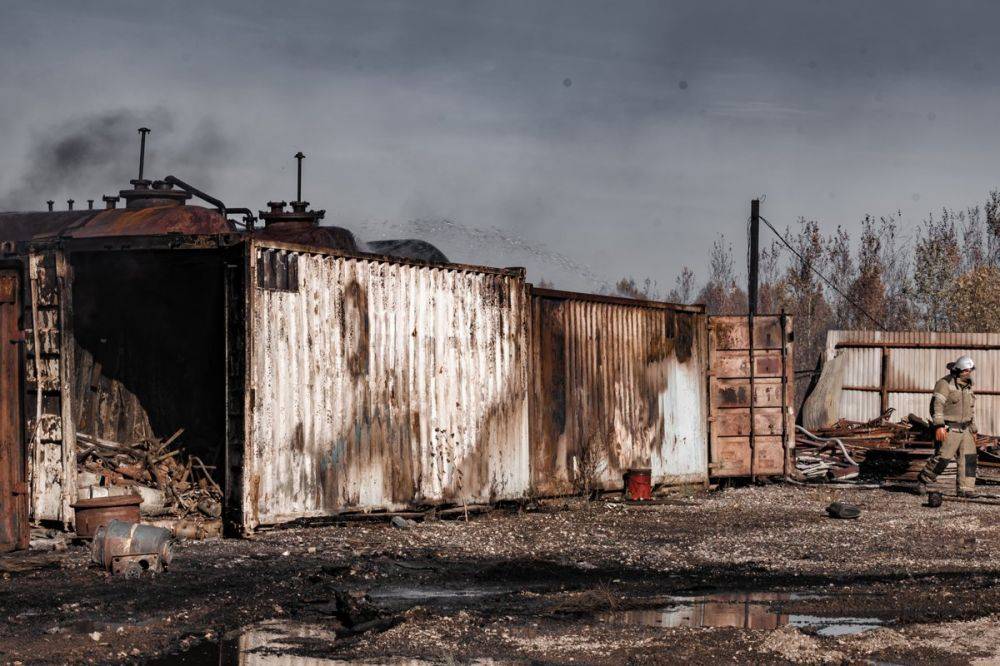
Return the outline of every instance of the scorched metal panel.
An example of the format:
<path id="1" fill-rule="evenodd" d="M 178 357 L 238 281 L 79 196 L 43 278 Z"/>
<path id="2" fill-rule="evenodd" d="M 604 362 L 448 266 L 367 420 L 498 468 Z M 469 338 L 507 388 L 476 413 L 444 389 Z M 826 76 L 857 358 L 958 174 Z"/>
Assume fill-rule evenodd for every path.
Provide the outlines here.
<path id="1" fill-rule="evenodd" d="M 624 472 L 631 468 L 652 468 L 653 483 L 704 482 L 707 478 L 704 316 L 688 307 L 673 309 L 671 305 L 534 289 L 532 299 L 532 474 L 535 492 L 545 495 L 558 495 L 592 489 L 620 489 Z"/>
<path id="2" fill-rule="evenodd" d="M 528 301 L 522 272 L 450 266 L 434 266 L 341 255 L 269 241 L 255 241 L 250 248 L 248 394 L 248 430 L 244 471 L 244 525 L 248 529 L 298 518 L 330 515 L 349 508 L 394 508 L 423 503 L 488 501 L 522 496 L 529 488 L 527 414 L 527 333 Z"/>

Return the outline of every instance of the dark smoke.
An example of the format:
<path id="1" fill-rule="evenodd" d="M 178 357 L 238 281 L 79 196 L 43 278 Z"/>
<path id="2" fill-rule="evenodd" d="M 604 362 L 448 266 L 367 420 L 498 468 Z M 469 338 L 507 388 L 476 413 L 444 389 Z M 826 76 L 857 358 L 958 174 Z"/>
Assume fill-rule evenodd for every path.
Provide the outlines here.
<path id="1" fill-rule="evenodd" d="M 151 179 L 162 178 L 171 173 L 204 189 L 211 189 L 213 173 L 231 160 L 235 152 L 235 143 L 212 121 L 205 119 L 192 126 L 176 122 L 174 114 L 164 109 L 150 111 L 116 110 L 71 120 L 46 130 L 35 137 L 26 159 L 26 165 L 17 186 L 0 198 L 0 210 L 44 210 L 46 199 L 55 199 L 57 210 L 65 209 L 66 198 L 100 200 L 101 196 L 130 187 L 128 181 L 138 176 L 139 137 L 137 129 L 143 125 L 153 129 L 147 140 L 145 177 Z"/>

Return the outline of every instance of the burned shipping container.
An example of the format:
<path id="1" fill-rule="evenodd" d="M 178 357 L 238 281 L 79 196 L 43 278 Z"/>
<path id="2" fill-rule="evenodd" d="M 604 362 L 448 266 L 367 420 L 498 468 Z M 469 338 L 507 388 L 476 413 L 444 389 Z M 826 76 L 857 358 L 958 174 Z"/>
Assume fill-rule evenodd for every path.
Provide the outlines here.
<path id="1" fill-rule="evenodd" d="M 527 370 L 528 299 L 522 271 L 451 265 L 435 265 L 351 255 L 304 246 L 254 240 L 247 244 L 250 259 L 247 298 L 246 439 L 243 463 L 243 525 L 248 529 L 304 517 L 327 516 L 348 509 L 396 508 L 452 502 L 485 502 L 523 497 L 529 489 Z"/>
<path id="2" fill-rule="evenodd" d="M 532 290 L 531 472 L 535 491 L 544 496 L 621 488 L 625 471 L 636 468 L 651 469 L 654 484 L 707 484 L 706 355 L 705 315 L 703 306 L 691 306 L 537 289 Z"/>
<path id="3" fill-rule="evenodd" d="M 20 342 L 19 364 L 4 364 L 2 392 L 4 432 L 18 431 L 0 479 L 0 549 L 23 543 L 27 519 L 73 525 L 79 460 L 95 455 L 95 444 L 162 441 L 183 429 L 182 445 L 221 490 L 229 523 L 245 532 L 286 521 L 335 515 L 341 512 L 484 502 L 621 487 L 625 470 L 649 467 L 655 484 L 705 484 L 711 456 L 717 475 L 781 474 L 781 454 L 773 452 L 775 422 L 770 398 L 753 403 L 767 431 L 749 438 L 740 424 L 750 419 L 751 405 L 725 399 L 727 383 L 778 386 L 787 373 L 770 374 L 776 353 L 786 369 L 790 345 L 758 341 L 757 379 L 748 381 L 737 360 L 750 353 L 717 330 L 739 329 L 733 321 L 706 317 L 703 308 L 537 289 L 525 284 L 523 271 L 440 263 L 359 253 L 348 233 L 317 227 L 320 214 L 295 201 L 291 213 L 278 201 L 264 215 L 265 233 L 240 233 L 220 210 L 185 205 L 186 196 L 161 183 L 151 189 L 141 181 L 125 194 L 130 208 L 111 210 L 0 215 L 0 237 L 7 233 L 0 297 L 0 324 Z M 731 457 L 734 445 L 757 453 Z"/>

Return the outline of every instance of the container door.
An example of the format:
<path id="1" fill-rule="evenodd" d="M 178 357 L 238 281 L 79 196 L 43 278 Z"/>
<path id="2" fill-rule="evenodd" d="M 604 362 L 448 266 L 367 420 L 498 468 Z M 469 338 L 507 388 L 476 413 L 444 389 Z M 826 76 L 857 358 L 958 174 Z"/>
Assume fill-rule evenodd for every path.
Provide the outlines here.
<path id="1" fill-rule="evenodd" d="M 19 327 L 20 295 L 18 272 L 4 269 L 0 274 L 0 552 L 27 548 L 29 536 L 25 474 L 25 461 L 20 422 L 20 340 Z"/>
<path id="2" fill-rule="evenodd" d="M 714 316 L 709 318 L 709 383 L 710 473 L 712 477 L 749 477 L 782 475 L 788 472 L 794 440 L 792 337 L 791 318 L 783 315 L 762 315 L 754 318 L 754 333 L 751 338 L 748 319 L 744 316 Z"/>

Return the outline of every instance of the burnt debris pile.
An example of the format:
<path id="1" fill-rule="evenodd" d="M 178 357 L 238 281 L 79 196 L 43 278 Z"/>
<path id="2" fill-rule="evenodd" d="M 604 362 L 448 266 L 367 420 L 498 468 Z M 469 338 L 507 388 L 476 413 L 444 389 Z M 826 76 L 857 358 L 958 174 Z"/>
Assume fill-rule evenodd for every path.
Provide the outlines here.
<path id="1" fill-rule="evenodd" d="M 166 440 L 145 439 L 129 444 L 114 442 L 78 432 L 78 489 L 81 500 L 134 495 L 141 498 L 140 512 L 143 517 L 162 519 L 167 525 L 181 520 L 197 532 L 218 532 L 222 513 L 222 490 L 212 477 L 211 470 L 199 457 L 186 453 L 180 446 L 183 429 Z"/>
<path id="2" fill-rule="evenodd" d="M 798 426 L 795 450 L 796 470 L 801 480 L 816 482 L 836 482 L 862 480 L 895 483 L 915 483 L 919 472 L 935 451 L 933 425 L 923 418 L 912 413 L 898 422 L 891 421 L 893 409 L 870 421 L 864 422 L 841 419 L 829 427 L 810 431 Z M 978 476 L 980 480 L 1000 482 L 1000 437 L 978 434 L 976 440 L 978 451 Z M 938 485 L 954 485 L 955 465 L 953 462 L 938 480 Z"/>

